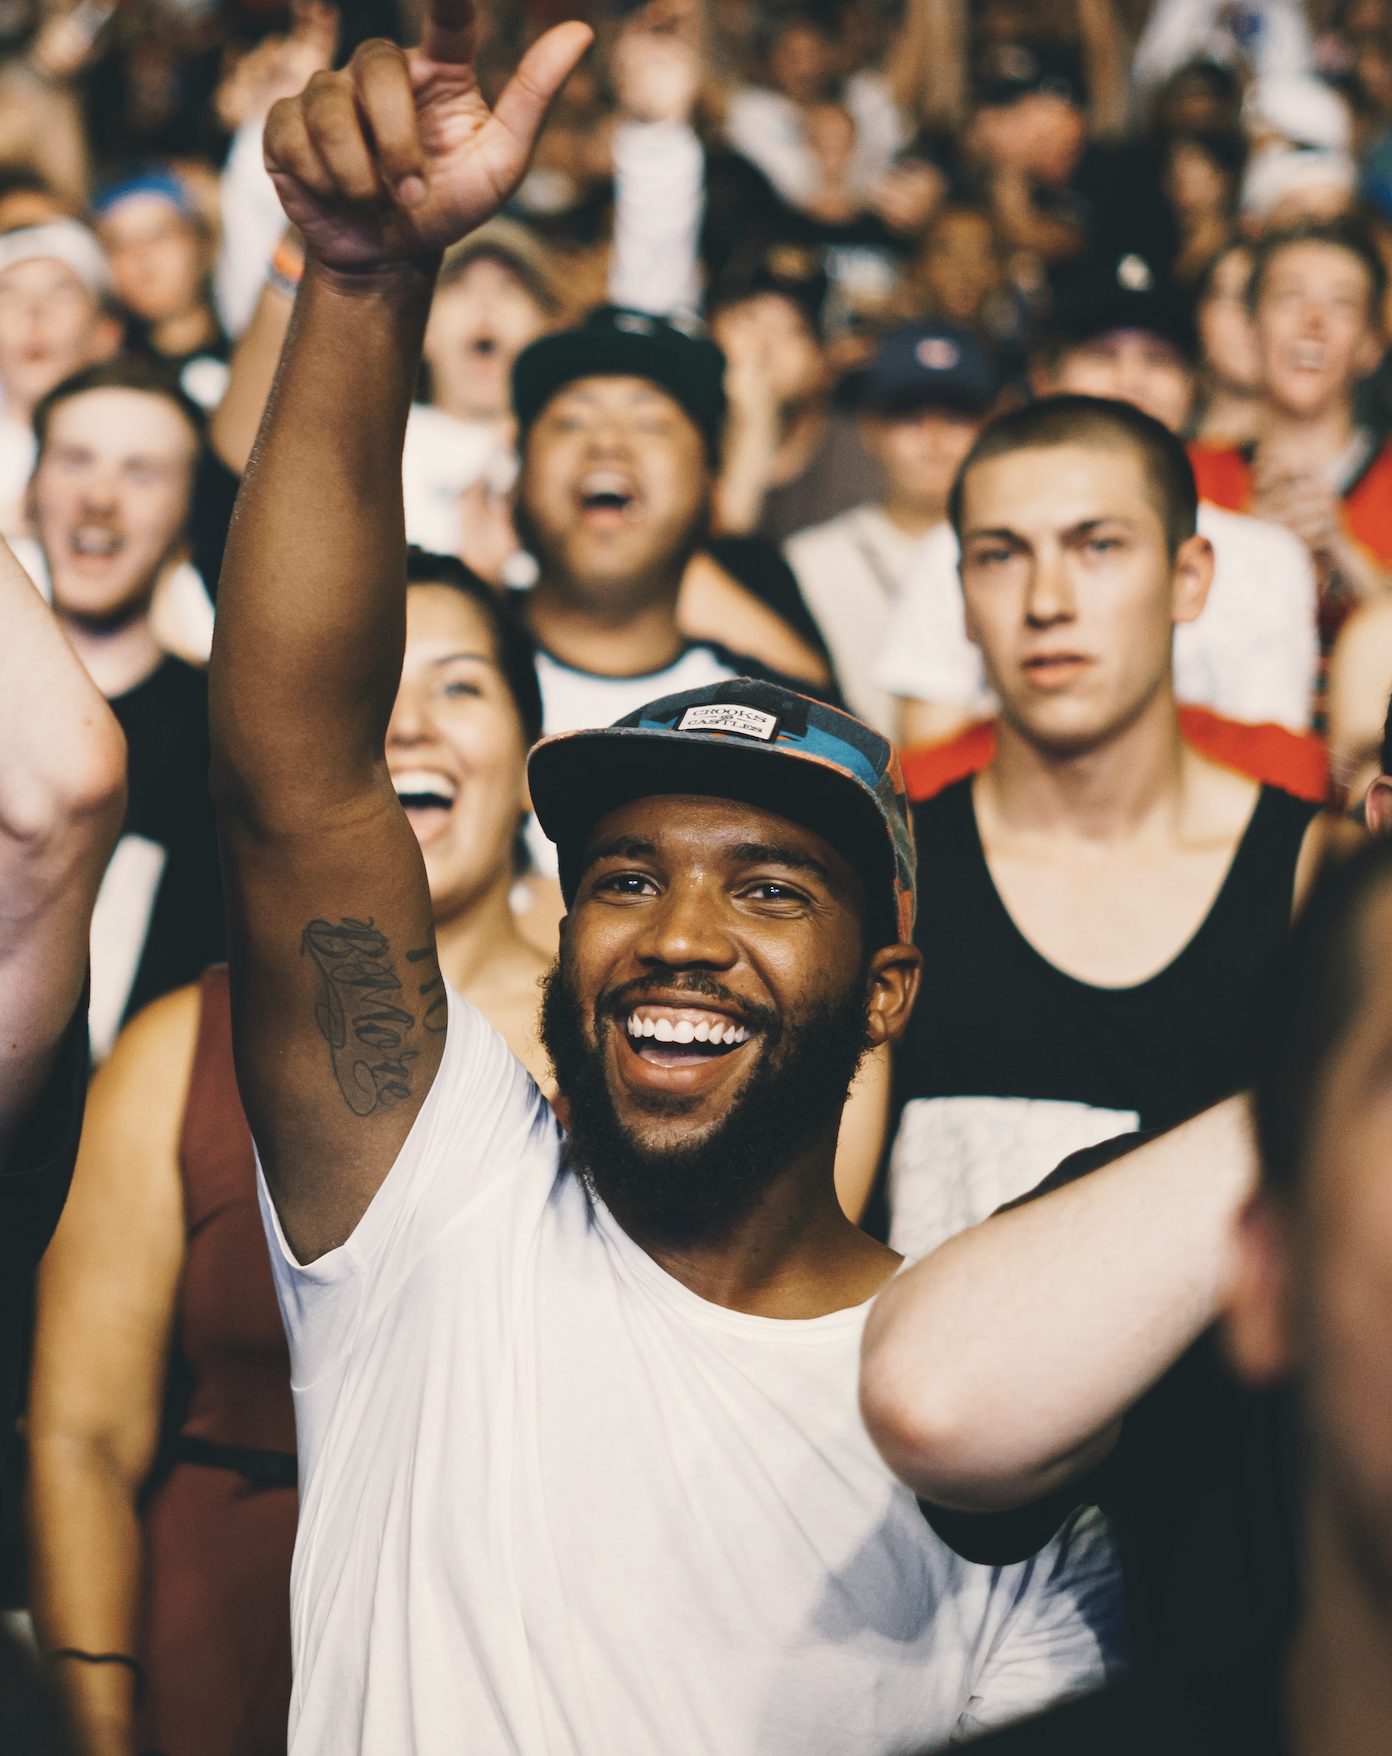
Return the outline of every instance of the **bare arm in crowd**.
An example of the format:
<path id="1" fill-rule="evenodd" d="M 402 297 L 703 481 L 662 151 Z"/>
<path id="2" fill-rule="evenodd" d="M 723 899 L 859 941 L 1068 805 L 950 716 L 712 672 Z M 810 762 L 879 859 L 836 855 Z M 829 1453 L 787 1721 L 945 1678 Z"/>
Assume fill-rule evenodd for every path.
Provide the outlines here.
<path id="1" fill-rule="evenodd" d="M 863 1342 L 861 1404 L 868 1429 L 889 1465 L 922 1498 L 951 1509 L 978 1512 L 1011 1510 L 1062 1489 L 1094 1468 L 1114 1448 L 1121 1416 L 1216 1319 L 1232 1277 L 1237 1220 L 1256 1182 L 1256 1149 L 1246 1098 L 1234 1098 L 1070 1184 L 961 1233 L 889 1283 L 871 1311 Z"/>

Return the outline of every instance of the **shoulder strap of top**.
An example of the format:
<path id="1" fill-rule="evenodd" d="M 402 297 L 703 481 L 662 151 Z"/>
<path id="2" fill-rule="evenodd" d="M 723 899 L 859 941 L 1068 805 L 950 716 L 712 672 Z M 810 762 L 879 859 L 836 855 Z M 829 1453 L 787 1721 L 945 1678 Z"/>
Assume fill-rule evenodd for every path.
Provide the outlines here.
<path id="1" fill-rule="evenodd" d="M 1252 921 L 1265 909 L 1274 909 L 1287 921 L 1293 908 L 1296 871 L 1306 830 L 1320 807 L 1295 797 L 1277 787 L 1264 785 L 1211 917 L 1232 907 Z"/>

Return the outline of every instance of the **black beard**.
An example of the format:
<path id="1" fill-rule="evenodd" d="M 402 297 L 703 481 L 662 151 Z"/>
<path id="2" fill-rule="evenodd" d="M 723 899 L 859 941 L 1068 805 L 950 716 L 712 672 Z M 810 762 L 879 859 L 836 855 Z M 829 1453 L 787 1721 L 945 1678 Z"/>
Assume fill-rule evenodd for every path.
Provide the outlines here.
<path id="1" fill-rule="evenodd" d="M 751 1006 L 699 971 L 655 975 L 602 993 L 595 1005 L 595 1042 L 586 1037 L 584 1014 L 562 957 L 545 978 L 540 1032 L 569 1111 L 569 1144 L 571 1163 L 588 1188 L 622 1220 L 669 1246 L 717 1242 L 728 1237 L 816 1132 L 839 1114 L 862 1057 L 868 1047 L 866 983 L 862 972 L 840 996 L 813 1005 L 787 1022 L 770 1009 Z M 619 1018 L 656 987 L 737 1003 L 742 1020 L 760 1032 L 759 1061 L 723 1119 L 688 1141 L 666 1148 L 648 1148 L 619 1117 L 608 1086 L 602 1020 L 620 1030 Z M 649 1114 L 678 1118 L 700 1100 L 655 1096 L 644 1106 Z"/>

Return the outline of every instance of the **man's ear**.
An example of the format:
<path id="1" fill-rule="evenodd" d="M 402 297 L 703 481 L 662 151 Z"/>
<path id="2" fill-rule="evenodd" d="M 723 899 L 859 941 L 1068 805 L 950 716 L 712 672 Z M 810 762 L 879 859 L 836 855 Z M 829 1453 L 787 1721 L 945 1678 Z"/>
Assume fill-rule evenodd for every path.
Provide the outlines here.
<path id="1" fill-rule="evenodd" d="M 1239 1221 L 1236 1249 L 1236 1271 L 1222 1320 L 1225 1350 L 1238 1375 L 1251 1385 L 1268 1385 L 1282 1380 L 1293 1370 L 1296 1352 L 1290 1324 L 1291 1274 L 1289 1243 L 1290 1215 L 1271 1195 L 1260 1191 L 1250 1200 Z"/>
<path id="2" fill-rule="evenodd" d="M 1179 545 L 1175 555 L 1173 567 L 1173 620 L 1177 623 L 1195 621 L 1204 608 L 1213 579 L 1214 557 L 1211 543 L 1204 537 L 1195 535 Z"/>
<path id="3" fill-rule="evenodd" d="M 914 945 L 896 944 L 878 949 L 870 959 L 868 983 L 869 1012 L 866 1031 L 873 1047 L 898 1040 L 907 1027 L 918 991 L 922 972 L 922 956 Z"/>
<path id="4" fill-rule="evenodd" d="M 1380 774 L 1372 780 L 1365 796 L 1364 807 L 1365 822 L 1370 833 L 1375 836 L 1385 835 L 1392 830 L 1392 775 Z"/>

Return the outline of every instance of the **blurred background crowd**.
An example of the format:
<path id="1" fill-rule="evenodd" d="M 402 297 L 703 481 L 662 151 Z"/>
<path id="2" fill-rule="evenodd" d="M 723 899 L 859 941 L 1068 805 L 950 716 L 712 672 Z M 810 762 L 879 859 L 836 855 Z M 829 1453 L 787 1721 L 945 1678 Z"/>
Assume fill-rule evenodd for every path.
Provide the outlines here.
<path id="1" fill-rule="evenodd" d="M 487 0 L 479 72 L 491 97 L 541 30 L 577 12 L 597 30 L 505 212 L 445 257 L 406 440 L 402 485 L 414 583 L 459 586 L 495 648 L 514 638 L 496 604 L 523 601 L 538 579 L 536 508 L 520 513 L 511 370 L 521 351 L 553 331 L 709 334 L 729 413 L 710 427 L 710 519 L 685 567 L 677 618 L 692 651 L 737 653 L 844 703 L 925 763 L 996 709 L 964 617 L 946 501 L 956 469 L 989 414 L 1058 389 L 1124 399 L 1155 416 L 1189 443 L 1217 573 L 1205 612 L 1175 634 L 1176 693 L 1226 727 L 1260 727 L 1262 776 L 1343 809 L 1376 771 L 1392 672 L 1392 305 L 1392 0 L 646 0 Z M 222 905 L 207 790 L 206 667 L 227 525 L 272 383 L 304 259 L 260 158 L 267 111 L 371 37 L 418 40 L 417 0 L 0 0 L 0 531 L 53 605 L 128 736 L 131 804 L 93 922 L 91 1045 L 98 1064 L 141 1007 L 194 981 L 223 953 Z M 530 619 L 538 676 L 513 652 L 502 787 L 520 788 L 522 753 L 539 732 L 605 722 L 654 694 L 639 625 L 584 624 L 583 596 Z M 533 985 L 560 906 L 542 843 L 512 848 L 515 797 L 498 807 L 517 982 Z M 3 1600 L 16 1615 L 28 1604 L 14 1445 L 5 1503 Z M 451 802 L 434 770 L 398 784 L 418 828 Z M 147 1399 L 144 1462 L 160 1431 L 163 1363 Z M 621 512 L 630 488 L 619 471 L 584 491 Z M 287 1404 L 260 1443 L 268 1456 L 293 1450 Z M 170 1052 L 187 1079 L 198 1006 Z M 430 876 L 446 923 L 451 879 L 439 854 Z M 162 1361 L 173 1285 L 149 1328 Z M 467 990 L 474 953 L 461 937 L 456 984 Z M 167 1158 L 178 1147 L 178 1105 L 160 1138 Z"/>

